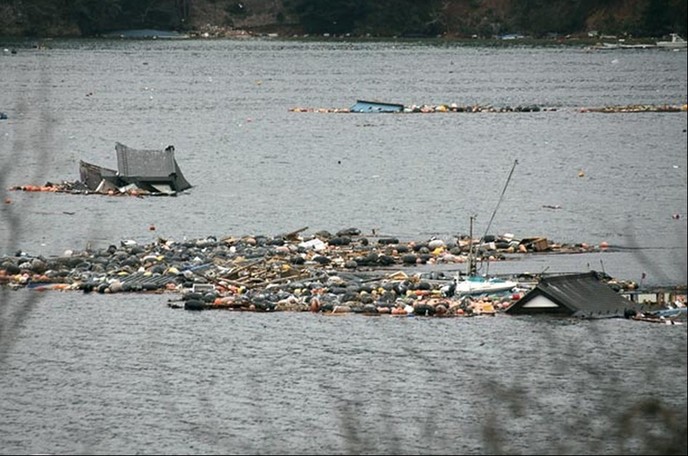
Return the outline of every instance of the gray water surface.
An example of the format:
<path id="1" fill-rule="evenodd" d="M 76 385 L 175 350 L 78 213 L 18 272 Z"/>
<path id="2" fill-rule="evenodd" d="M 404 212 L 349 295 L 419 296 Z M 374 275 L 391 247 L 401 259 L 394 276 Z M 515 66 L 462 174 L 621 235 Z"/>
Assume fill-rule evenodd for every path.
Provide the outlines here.
<path id="1" fill-rule="evenodd" d="M 489 48 L 385 42 L 362 43 L 253 40 L 195 41 L 85 41 L 52 41 L 48 49 L 23 49 L 0 60 L 0 104 L 10 117 L 0 125 L 7 186 L 77 180 L 79 159 L 116 169 L 115 142 L 138 148 L 162 148 L 173 143 L 180 168 L 195 188 L 178 198 L 110 198 L 13 192 L 10 196 L 25 222 L 5 254 L 21 249 L 33 254 L 58 255 L 69 249 L 104 247 L 128 238 L 150 243 L 158 237 L 179 240 L 215 235 L 278 234 L 309 226 L 311 232 L 353 227 L 408 239 L 449 238 L 469 231 L 469 216 L 476 215 L 476 232 L 483 232 L 497 207 L 490 234 L 512 233 L 517 237 L 544 236 L 561 243 L 608 244 L 641 251 L 653 264 L 640 263 L 637 255 L 607 255 L 601 260 L 613 275 L 637 281 L 643 271 L 657 283 L 686 283 L 686 113 L 581 114 L 579 108 L 634 104 L 686 104 L 686 54 L 655 49 L 594 52 L 578 48 Z M 366 115 L 290 112 L 293 107 L 324 108 L 349 107 L 358 99 L 376 99 L 409 105 L 450 103 L 487 106 L 537 105 L 557 109 L 546 113 Z M 600 258 L 582 258 L 572 270 L 586 270 L 588 263 L 600 264 Z M 519 163 L 499 205 L 500 197 L 514 160 Z M 2 246 L 10 241 L 5 230 Z"/>
<path id="2" fill-rule="evenodd" d="M 594 114 L 579 109 L 617 104 L 686 104 L 686 54 L 655 49 L 594 52 L 576 48 L 489 48 L 397 42 L 300 42 L 254 39 L 231 41 L 50 41 L 46 49 L 19 47 L 17 54 L 0 54 L 0 109 L 10 117 L 0 123 L 0 155 L 4 187 L 77 179 L 79 159 L 116 169 L 115 142 L 138 148 L 161 148 L 174 143 L 178 164 L 194 188 L 177 198 L 117 198 L 17 192 L 5 192 L 0 233 L 1 254 L 61 255 L 65 250 L 104 247 L 130 238 L 146 244 L 160 237 L 179 240 L 215 235 L 278 234 L 309 226 L 309 232 L 353 227 L 408 239 L 449 238 L 468 231 L 470 215 L 477 215 L 477 232 L 485 231 L 515 159 L 519 161 L 490 229 L 493 234 L 512 233 L 517 237 L 545 236 L 557 242 L 611 244 L 611 252 L 568 256 L 537 256 L 491 265 L 491 272 L 605 270 L 615 277 L 658 284 L 686 284 L 686 113 Z M 590 322 L 514 317 L 440 319 L 219 312 L 192 313 L 166 307 L 166 295 L 117 295 L 3 290 L 0 362 L 0 453 L 103 454 L 350 453 L 449 454 L 663 454 L 673 435 L 686 435 L 686 328 L 622 320 Z M 351 106 L 359 98 L 407 104 L 541 105 L 555 110 L 535 113 L 364 115 L 289 112 L 294 107 L 327 108 Z M 12 215 L 22 220 L 17 231 L 11 228 Z M 676 445 L 685 455 L 685 439 Z"/>
<path id="3" fill-rule="evenodd" d="M 188 312 L 166 308 L 163 296 L 86 295 L 72 292 L 46 294 L 34 309 L 2 363 L 2 420 L 0 432 L 3 453 L 100 454 L 253 454 L 257 453 L 290 454 L 394 453 L 405 454 L 616 454 L 632 442 L 628 434 L 654 425 L 665 444 L 686 416 L 686 328 L 622 320 L 589 322 L 509 316 L 441 319 L 410 317 L 329 316 L 307 313 Z M 651 448 L 632 446 L 626 454 L 653 454 L 661 445 Z M 636 409 L 644 401 L 660 404 L 655 415 Z M 632 416 L 632 424 L 624 423 L 623 416 Z M 27 290 L 11 299 L 26 298 Z"/>

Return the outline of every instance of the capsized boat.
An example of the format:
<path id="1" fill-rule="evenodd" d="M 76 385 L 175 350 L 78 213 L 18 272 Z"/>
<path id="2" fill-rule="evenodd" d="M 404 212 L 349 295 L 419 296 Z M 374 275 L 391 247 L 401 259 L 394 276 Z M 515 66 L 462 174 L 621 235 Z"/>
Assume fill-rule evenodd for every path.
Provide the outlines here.
<path id="1" fill-rule="evenodd" d="M 399 113 L 404 111 L 404 105 L 400 104 L 375 101 L 357 100 L 355 104 L 350 108 L 350 112 L 355 113 Z"/>

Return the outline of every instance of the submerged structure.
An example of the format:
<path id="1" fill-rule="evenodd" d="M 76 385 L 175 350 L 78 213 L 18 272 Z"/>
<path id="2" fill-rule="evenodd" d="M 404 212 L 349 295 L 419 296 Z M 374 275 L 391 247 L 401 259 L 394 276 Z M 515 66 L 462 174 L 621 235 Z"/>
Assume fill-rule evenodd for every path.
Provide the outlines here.
<path id="1" fill-rule="evenodd" d="M 89 163 L 80 160 L 80 174 L 81 182 L 91 191 L 99 193 L 119 192 L 124 193 L 135 191 L 139 193 L 173 195 L 184 190 L 191 188 L 191 184 L 184 177 L 174 156 L 175 148 L 171 145 L 162 150 L 144 150 L 131 148 L 117 142 L 116 149 L 118 169 L 114 170 Z"/>
<path id="2" fill-rule="evenodd" d="M 569 274 L 542 278 L 538 284 L 519 300 L 513 303 L 505 312 L 514 315 L 548 314 L 586 318 L 612 318 L 625 317 L 636 312 L 645 310 L 644 306 L 625 298 L 604 282 L 602 274 L 596 271 L 591 271 L 587 273 Z"/>

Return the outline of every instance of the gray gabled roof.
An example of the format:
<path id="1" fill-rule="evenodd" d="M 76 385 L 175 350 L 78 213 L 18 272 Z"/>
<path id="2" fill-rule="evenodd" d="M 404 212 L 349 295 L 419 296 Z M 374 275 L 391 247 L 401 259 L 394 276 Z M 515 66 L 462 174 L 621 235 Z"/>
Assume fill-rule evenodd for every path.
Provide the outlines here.
<path id="1" fill-rule="evenodd" d="M 509 314 L 540 314 L 547 313 L 592 318 L 625 317 L 630 310 L 638 311 L 643 307 L 623 297 L 601 280 L 601 275 L 595 271 L 585 273 L 555 276 L 541 279 L 537 286 L 504 311 Z"/>
<path id="2" fill-rule="evenodd" d="M 130 148 L 120 143 L 116 143 L 116 147 L 119 175 L 123 177 L 137 177 L 164 178 L 175 172 L 174 155 L 166 150 L 139 150 Z"/>
<path id="3" fill-rule="evenodd" d="M 163 150 L 144 150 L 134 149 L 117 142 L 116 148 L 118 167 L 118 176 L 128 183 L 134 183 L 138 185 L 167 184 L 175 191 L 181 191 L 190 188 L 191 184 L 185 179 L 176 161 L 174 154 L 174 147 L 170 146 Z"/>
<path id="4" fill-rule="evenodd" d="M 121 190 L 133 187 L 156 194 L 166 194 L 173 195 L 181 191 L 191 188 L 191 184 L 186 180 L 177 163 L 174 154 L 174 146 L 169 146 L 163 150 L 144 150 L 134 149 L 120 143 L 116 143 L 116 148 L 118 167 L 117 171 L 80 160 L 79 168 L 81 181 L 89 190 L 100 193 L 105 193 L 109 190 Z"/>

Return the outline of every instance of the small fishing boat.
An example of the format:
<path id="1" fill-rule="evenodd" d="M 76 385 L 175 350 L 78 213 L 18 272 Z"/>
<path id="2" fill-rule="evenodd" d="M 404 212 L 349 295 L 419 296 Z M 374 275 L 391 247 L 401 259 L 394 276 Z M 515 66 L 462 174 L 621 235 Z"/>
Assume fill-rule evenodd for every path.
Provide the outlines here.
<path id="1" fill-rule="evenodd" d="M 470 296 L 496 294 L 510 292 L 520 284 L 516 282 L 495 277 L 482 276 L 478 275 L 470 275 L 463 278 L 457 277 L 455 295 L 460 296 Z"/>
<path id="2" fill-rule="evenodd" d="M 469 238 L 471 243 L 469 247 L 468 260 L 468 270 L 466 275 L 462 276 L 458 273 L 455 279 L 455 284 L 454 295 L 458 297 L 497 294 L 501 294 L 511 291 L 519 285 L 517 282 L 503 279 L 486 275 L 479 275 L 477 272 L 477 255 L 486 236 L 482 236 L 478 244 L 474 249 L 473 242 L 473 222 L 475 217 L 471 215 L 470 219 Z M 505 186 L 502 192 L 503 197 L 518 161 L 515 160 L 506 182 Z M 486 230 L 486 234 L 501 202 L 501 196 Z"/>
<path id="3" fill-rule="evenodd" d="M 656 43 L 657 47 L 671 49 L 687 49 L 688 42 L 682 38 L 682 37 L 675 33 L 670 33 L 671 39 L 670 41 L 659 41 Z"/>
<path id="4" fill-rule="evenodd" d="M 679 316 L 666 317 L 668 316 L 660 315 L 654 312 L 648 312 L 646 313 L 638 313 L 629 317 L 632 319 L 637 321 L 641 321 L 653 323 L 657 323 L 669 325 L 685 325 L 685 313 L 683 319 L 676 318 Z"/>
<path id="5" fill-rule="evenodd" d="M 670 318 L 681 318 L 685 319 L 687 314 L 687 310 L 688 308 L 684 307 L 668 307 L 670 308 L 661 309 L 653 311 L 647 312 L 645 313 L 655 317 Z"/>
<path id="6" fill-rule="evenodd" d="M 642 43 L 634 44 L 626 44 L 622 42 L 614 43 L 604 42 L 593 47 L 593 49 L 602 50 L 625 49 L 648 49 L 658 47 L 653 44 Z"/>

